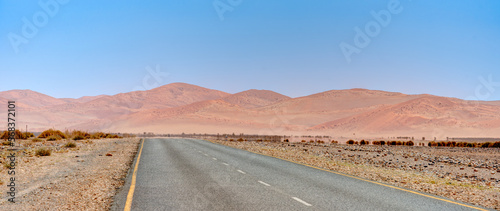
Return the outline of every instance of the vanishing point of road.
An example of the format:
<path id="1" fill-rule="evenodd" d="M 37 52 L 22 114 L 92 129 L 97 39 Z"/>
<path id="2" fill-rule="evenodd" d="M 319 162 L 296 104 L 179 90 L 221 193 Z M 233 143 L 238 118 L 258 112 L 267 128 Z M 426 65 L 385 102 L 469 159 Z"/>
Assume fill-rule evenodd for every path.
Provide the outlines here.
<path id="1" fill-rule="evenodd" d="M 441 197 L 384 184 L 321 169 L 225 146 L 202 140 L 186 139 L 146 139 L 142 143 L 124 187 L 116 194 L 112 210 L 250 210 L 412 210 L 487 210 L 487 209 Z"/>

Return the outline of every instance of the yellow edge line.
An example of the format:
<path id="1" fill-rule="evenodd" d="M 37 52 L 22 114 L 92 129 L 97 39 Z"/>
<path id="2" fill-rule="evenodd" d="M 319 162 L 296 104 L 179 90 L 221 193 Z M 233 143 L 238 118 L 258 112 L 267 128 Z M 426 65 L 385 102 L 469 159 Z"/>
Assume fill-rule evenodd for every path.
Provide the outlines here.
<path id="1" fill-rule="evenodd" d="M 440 198 L 433 196 L 421 193 L 414 191 L 401 188 L 395 186 L 389 185 L 374 181 L 365 179 L 358 177 L 338 172 L 336 172 L 326 169 L 294 161 L 270 155 L 262 154 L 262 153 L 245 150 L 246 151 L 257 154 L 265 156 L 271 157 L 282 160 L 305 166 L 324 171 L 356 179 L 375 184 L 395 189 L 407 192 L 426 197 L 446 202 L 466 207 L 474 209 L 483 211 L 487 211 L 488 210 L 484 209 L 464 204 L 449 200 Z M 208 140 L 206 141 L 212 142 L 212 143 L 221 145 L 221 144 Z M 240 149 L 233 147 L 229 146 L 227 146 L 236 149 Z M 226 146 L 228 145 L 223 145 Z"/>
<path id="2" fill-rule="evenodd" d="M 126 203 L 125 206 L 124 211 L 130 211 L 132 203 L 134 191 L 135 191 L 135 187 L 137 171 L 144 143 L 145 139 L 143 139 L 139 153 L 136 163 L 133 173 L 131 184 L 127 197 Z"/>

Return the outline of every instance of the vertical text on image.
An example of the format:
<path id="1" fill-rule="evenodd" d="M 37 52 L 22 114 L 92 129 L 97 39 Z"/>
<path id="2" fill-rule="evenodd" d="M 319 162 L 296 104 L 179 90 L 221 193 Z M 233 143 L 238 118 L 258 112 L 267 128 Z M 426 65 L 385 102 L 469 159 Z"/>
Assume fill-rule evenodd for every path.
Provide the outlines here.
<path id="1" fill-rule="evenodd" d="M 10 162 L 8 169 L 8 173 L 10 177 L 9 181 L 8 182 L 7 189 L 8 201 L 12 203 L 15 203 L 16 189 L 15 171 L 16 163 L 16 156 L 15 152 L 13 153 L 9 153 L 8 157 L 7 155 L 8 161 L 6 162 Z M 8 141 L 10 142 L 10 146 L 13 147 L 15 146 L 15 128 L 16 124 L 15 120 L 16 110 L 15 101 L 8 101 L 8 111 L 7 115 L 8 121 L 7 119 L 8 125 Z"/>

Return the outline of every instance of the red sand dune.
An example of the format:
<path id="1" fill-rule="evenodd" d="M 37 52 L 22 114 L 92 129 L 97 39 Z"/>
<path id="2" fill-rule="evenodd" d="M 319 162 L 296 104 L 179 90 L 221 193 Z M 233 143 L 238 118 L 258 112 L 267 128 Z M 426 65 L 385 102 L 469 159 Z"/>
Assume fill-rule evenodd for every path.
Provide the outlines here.
<path id="1" fill-rule="evenodd" d="M 44 94 L 29 90 L 8 90 L 10 91 L 6 91 L 0 92 L 0 97 L 9 100 L 13 100 L 21 103 L 30 107 L 36 107 L 49 106 L 68 103 L 67 102 L 61 99 L 55 98 Z"/>
<path id="2" fill-rule="evenodd" d="M 259 90 L 251 89 L 253 90 L 248 90 L 224 97 L 222 100 L 232 104 L 238 105 L 245 108 L 256 108 L 265 106 L 286 100 L 291 99 L 290 97 L 271 91 L 267 90 Z"/>
<path id="3" fill-rule="evenodd" d="M 475 103 L 453 98 L 440 97 L 434 96 L 424 96 L 418 98 L 394 105 L 390 105 L 345 118 L 339 119 L 314 126 L 309 130 L 332 130 L 340 132 L 353 131 L 368 134 L 382 134 L 411 133 L 420 135 L 439 130 L 444 134 L 453 135 L 459 135 L 480 136 L 488 134 L 498 134 L 495 130 L 500 128 L 500 117 L 499 106 L 491 105 L 487 103 Z"/>
<path id="4" fill-rule="evenodd" d="M 500 101 L 467 101 L 458 99 L 428 95 L 408 95 L 400 93 L 361 89 L 333 90 L 302 97 L 292 98 L 267 90 L 251 90 L 232 94 L 183 83 L 173 83 L 150 90 L 130 92 L 109 96 L 105 95 L 75 99 L 59 99 L 28 90 L 16 90 L 0 92 L 0 100 L 15 99 L 20 106 L 20 120 L 31 128 L 41 130 L 52 127 L 72 129 L 101 130 L 116 132 L 197 133 L 225 133 L 298 134 L 314 134 L 343 135 L 348 136 L 354 134 L 374 136 L 398 135 L 409 136 L 451 137 L 455 136 L 485 137 L 500 136 Z"/>

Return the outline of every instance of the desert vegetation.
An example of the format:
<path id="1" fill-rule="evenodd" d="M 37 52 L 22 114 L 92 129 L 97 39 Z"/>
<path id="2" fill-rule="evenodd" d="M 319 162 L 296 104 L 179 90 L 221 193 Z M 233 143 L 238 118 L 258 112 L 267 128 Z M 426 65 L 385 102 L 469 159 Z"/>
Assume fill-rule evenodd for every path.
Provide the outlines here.
<path id="1" fill-rule="evenodd" d="M 75 142 L 69 142 L 65 144 L 64 147 L 69 148 L 75 148 L 77 146 Z"/>
<path id="2" fill-rule="evenodd" d="M 64 132 L 59 131 L 61 130 L 49 129 L 44 131 L 36 138 L 41 139 L 45 139 L 48 141 L 52 141 L 65 139 L 69 139 L 77 141 L 80 140 L 94 139 L 113 138 L 123 138 L 123 136 L 120 136 L 116 134 L 105 133 L 101 132 L 96 132 L 92 133 L 84 131 L 77 130 L 73 130 L 71 131 L 67 130 Z"/>
<path id="3" fill-rule="evenodd" d="M 478 147 L 483 148 L 500 148 L 500 142 L 465 142 L 445 141 L 431 141 L 426 143 L 428 144 L 420 143 L 416 144 L 412 141 L 401 141 L 391 140 L 387 141 L 383 140 L 375 140 L 370 143 L 370 141 L 360 140 L 362 141 L 356 141 L 351 139 L 345 142 L 348 145 L 377 145 L 382 146 L 386 145 L 391 146 L 418 146 L 441 147 L 465 147 L 474 148 Z"/>
<path id="4" fill-rule="evenodd" d="M 63 131 L 52 129 L 41 132 L 37 137 L 28 135 L 29 139 L 21 139 L 24 133 L 16 132 L 16 136 L 20 137 L 15 141 L 16 153 L 16 166 L 22 167 L 22 174 L 16 176 L 25 191 L 19 196 L 23 198 L 14 204 L 6 203 L 6 199 L 0 203 L 0 210 L 31 210 L 35 207 L 40 210 L 108 210 L 111 204 L 111 200 L 118 187 L 122 185 L 137 149 L 139 138 L 128 138 L 114 139 L 121 136 L 117 134 L 101 133 L 92 133 L 81 131 Z M 11 147 L 9 141 L 2 139 L 4 146 L 0 146 L 0 172 L 5 174 L 11 166 L 7 156 L 13 151 L 4 150 Z M 6 184 L 6 178 L 0 178 L 0 184 Z M 105 139 L 92 139 L 92 135 L 96 137 Z M 80 136 L 84 139 L 74 138 Z"/>
<path id="5" fill-rule="evenodd" d="M 44 131 L 37 137 L 40 138 L 54 138 L 52 139 L 57 140 L 66 139 L 67 138 L 66 134 L 58 130 L 50 129 Z"/>
<path id="6" fill-rule="evenodd" d="M 34 136 L 33 133 L 30 132 L 26 132 L 24 133 L 18 130 L 15 130 L 15 139 L 26 139 L 30 138 Z M 7 140 L 9 137 L 9 131 L 3 131 L 1 134 L 0 139 L 2 139 Z"/>
<path id="7" fill-rule="evenodd" d="M 39 156 L 50 156 L 51 154 L 51 150 L 47 148 L 43 147 L 41 148 L 40 148 L 36 150 L 36 154 L 34 155 Z"/>
<path id="8" fill-rule="evenodd" d="M 440 142 L 430 141 L 432 142 L 428 142 L 428 146 L 431 147 L 468 147 L 475 148 L 473 147 L 492 148 L 500 148 L 500 142 L 493 142 L 495 143 L 489 142 L 485 142 L 481 143 L 475 142 L 465 142 L 445 141 L 438 141 Z"/>

